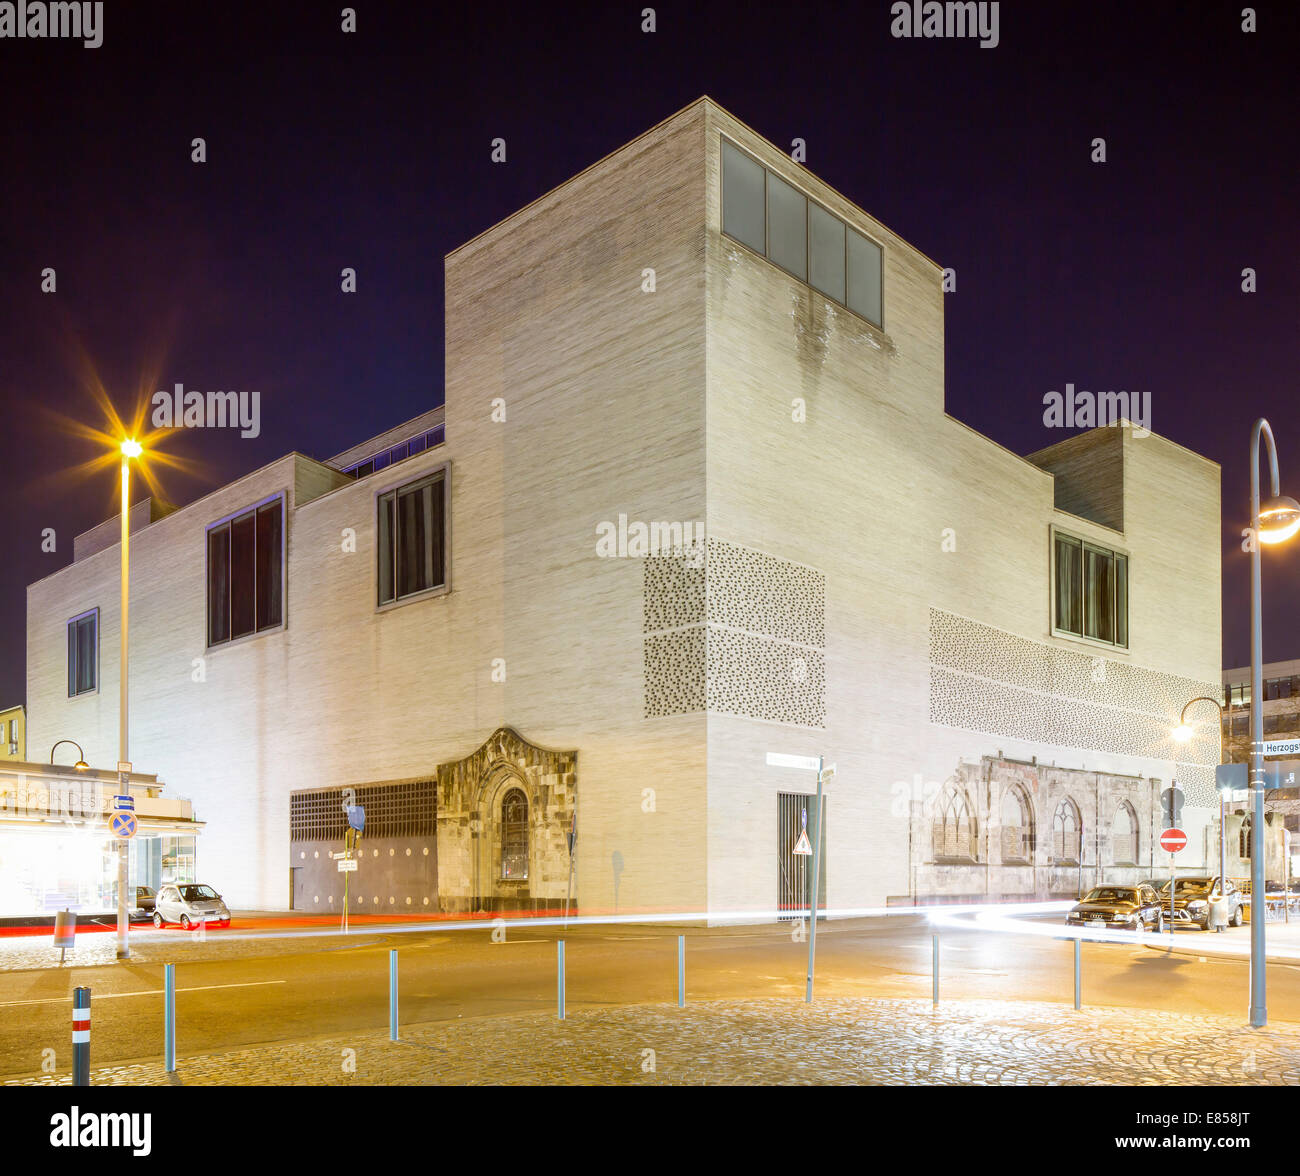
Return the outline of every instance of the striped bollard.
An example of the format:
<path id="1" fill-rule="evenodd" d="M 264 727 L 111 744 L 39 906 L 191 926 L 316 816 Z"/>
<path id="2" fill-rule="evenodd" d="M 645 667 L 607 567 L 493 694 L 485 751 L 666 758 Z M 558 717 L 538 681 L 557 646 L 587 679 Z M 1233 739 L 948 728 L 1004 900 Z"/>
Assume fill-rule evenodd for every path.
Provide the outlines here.
<path id="1" fill-rule="evenodd" d="M 74 987 L 72 1040 L 73 1044 L 73 1085 L 78 1086 L 90 1086 L 90 1014 L 91 992 L 90 987 Z"/>
<path id="2" fill-rule="evenodd" d="M 389 1020 L 390 1040 L 395 1041 L 399 1040 L 398 1017 L 398 954 L 397 949 L 390 949 L 389 990 Z"/>
<path id="3" fill-rule="evenodd" d="M 678 1008 L 684 1008 L 685 1004 L 685 935 L 678 935 Z"/>

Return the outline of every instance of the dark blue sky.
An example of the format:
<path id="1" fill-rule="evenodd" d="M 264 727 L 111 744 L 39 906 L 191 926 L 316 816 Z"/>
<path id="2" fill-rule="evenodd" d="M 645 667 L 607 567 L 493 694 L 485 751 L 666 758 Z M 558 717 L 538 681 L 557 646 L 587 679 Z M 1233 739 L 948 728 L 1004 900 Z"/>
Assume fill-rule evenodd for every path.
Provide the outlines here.
<path id="1" fill-rule="evenodd" d="M 958 275 L 958 292 L 947 299 L 947 405 L 952 414 L 1022 454 L 1062 438 L 1042 425 L 1043 393 L 1061 388 L 1150 390 L 1154 429 L 1224 465 L 1225 663 L 1246 661 L 1247 567 L 1238 542 L 1246 513 L 1248 436 L 1255 416 L 1270 416 L 1278 437 L 1285 489 L 1300 497 L 1300 400 L 1296 394 L 1298 236 L 1295 72 L 1300 26 L 1292 3 L 1257 4 L 1259 32 L 1241 33 L 1240 3 L 1001 3 L 1000 44 L 892 38 L 889 4 L 658 4 L 656 33 L 640 32 L 642 4 L 462 6 L 357 3 L 358 33 L 341 33 L 338 3 L 183 5 L 108 2 L 101 49 L 58 41 L 0 40 L 0 379 L 8 426 L 0 437 L 8 498 L 7 566 L 0 582 L 0 706 L 23 698 L 25 585 L 71 560 L 71 536 L 112 514 L 113 473 L 52 484 L 44 476 L 92 457 L 94 447 L 61 433 L 42 408 L 94 421 L 74 356 L 82 349 L 124 409 L 139 386 L 261 391 L 262 437 L 195 429 L 169 447 L 203 465 L 202 477 L 164 473 L 170 498 L 183 503 L 294 448 L 323 458 L 442 401 L 443 254 L 706 92 L 778 145 L 805 138 L 809 168 Z M 1299 657 L 1300 548 L 1267 555 L 1268 659 Z M 357 268 L 359 294 L 339 293 L 341 267 Z M 509 163 L 490 163 L 489 142 L 507 139 Z M 1244 266 L 1258 269 L 1258 294 L 1240 292 Z M 1105 137 L 1109 162 L 1091 164 L 1089 143 Z M 190 163 L 190 141 L 206 138 L 208 163 Z M 44 267 L 57 269 L 57 294 L 39 292 Z M 59 552 L 40 552 L 44 527 L 56 528 Z"/>

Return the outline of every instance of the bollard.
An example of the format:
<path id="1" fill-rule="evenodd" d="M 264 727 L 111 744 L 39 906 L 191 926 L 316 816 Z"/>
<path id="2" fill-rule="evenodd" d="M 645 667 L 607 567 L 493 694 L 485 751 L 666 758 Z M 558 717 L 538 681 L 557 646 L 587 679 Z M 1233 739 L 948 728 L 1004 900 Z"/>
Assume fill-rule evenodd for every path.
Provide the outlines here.
<path id="1" fill-rule="evenodd" d="M 165 1034 L 164 1038 L 165 1068 L 166 1073 L 174 1073 L 176 1069 L 175 1008 L 175 987 L 174 964 L 165 964 L 164 969 L 164 1000 Z"/>
<path id="2" fill-rule="evenodd" d="M 685 1002 L 685 935 L 678 935 L 678 1008 L 684 1008 Z"/>
<path id="3" fill-rule="evenodd" d="M 389 1019 L 390 1041 L 398 1041 L 398 974 L 397 949 L 390 949 L 389 1004 Z"/>
<path id="4" fill-rule="evenodd" d="M 73 1044 L 73 1086 L 90 1086 L 89 1066 L 90 1052 L 90 1005 L 91 991 L 89 987 L 74 987 L 72 1040 Z"/>
<path id="5" fill-rule="evenodd" d="M 1081 941 L 1077 937 L 1074 941 L 1074 1008 L 1078 1011 L 1081 1007 Z"/>
<path id="6" fill-rule="evenodd" d="M 66 958 L 66 950 L 75 948 L 76 915 L 66 909 L 60 912 L 56 912 L 54 939 L 54 946 L 61 951 L 60 964 L 64 963 Z"/>
<path id="7" fill-rule="evenodd" d="M 558 1019 L 565 1020 L 565 940 L 557 940 L 557 1003 Z"/>
<path id="8" fill-rule="evenodd" d="M 932 999 L 933 1005 L 937 1007 L 939 1000 L 939 937 L 937 933 L 932 936 L 932 970 L 933 984 Z"/>

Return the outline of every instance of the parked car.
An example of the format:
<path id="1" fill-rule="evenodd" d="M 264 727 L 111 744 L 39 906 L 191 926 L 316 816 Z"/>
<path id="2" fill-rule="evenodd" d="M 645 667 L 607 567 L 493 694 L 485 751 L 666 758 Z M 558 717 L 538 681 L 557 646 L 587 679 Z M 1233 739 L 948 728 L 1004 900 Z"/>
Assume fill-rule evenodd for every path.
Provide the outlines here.
<path id="1" fill-rule="evenodd" d="M 204 884 L 168 884 L 161 887 L 156 896 L 153 920 L 154 926 L 160 928 L 169 923 L 178 923 L 185 929 L 205 923 L 225 927 L 230 926 L 230 913 L 221 896 L 212 888 Z"/>
<path id="2" fill-rule="evenodd" d="M 1201 876 L 1177 878 L 1173 901 L 1175 927 L 1189 923 L 1199 925 L 1204 931 L 1209 929 L 1211 895 L 1218 898 L 1220 891 L 1220 878 Z M 1224 895 L 1228 903 L 1227 919 L 1231 926 L 1240 927 L 1244 920 L 1242 908 L 1243 893 L 1232 879 L 1227 879 Z M 1169 902 L 1169 883 L 1165 882 L 1162 892 L 1162 899 L 1167 909 Z"/>
<path id="3" fill-rule="evenodd" d="M 147 886 L 137 886 L 135 902 L 136 909 L 149 912 L 152 912 L 155 906 L 156 893 L 153 889 Z"/>
<path id="4" fill-rule="evenodd" d="M 1164 918 L 1159 896 L 1150 885 L 1128 886 L 1107 885 L 1094 887 L 1072 908 L 1066 919 L 1067 925 L 1089 927 L 1097 929 L 1137 930 L 1146 927 L 1158 933 L 1164 929 Z"/>

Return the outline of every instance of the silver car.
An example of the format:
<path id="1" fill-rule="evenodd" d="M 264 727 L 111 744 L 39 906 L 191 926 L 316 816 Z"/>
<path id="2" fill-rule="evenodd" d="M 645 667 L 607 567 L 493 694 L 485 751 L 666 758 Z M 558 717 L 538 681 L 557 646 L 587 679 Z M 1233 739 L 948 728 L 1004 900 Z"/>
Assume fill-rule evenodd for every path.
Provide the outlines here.
<path id="1" fill-rule="evenodd" d="M 221 896 L 206 884 L 165 884 L 158 890 L 155 900 L 153 919 L 154 926 L 160 928 L 169 923 L 178 923 L 185 929 L 204 924 L 226 927 L 230 926 L 230 913 Z"/>

